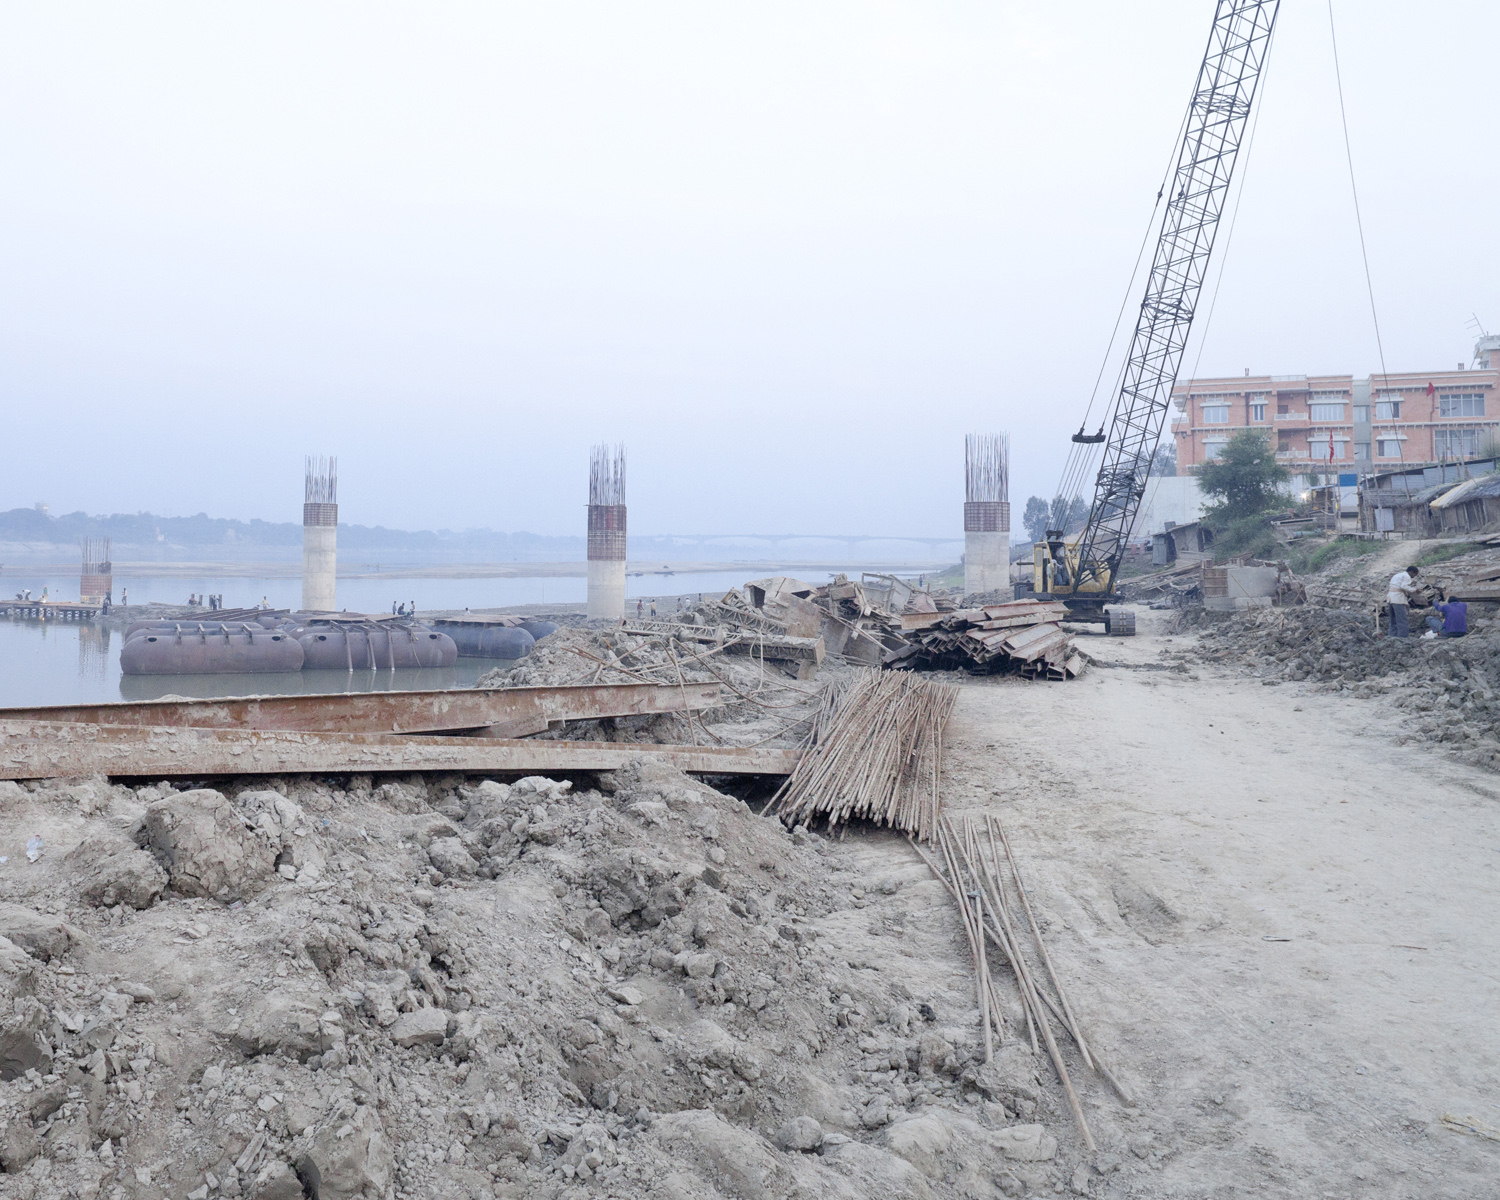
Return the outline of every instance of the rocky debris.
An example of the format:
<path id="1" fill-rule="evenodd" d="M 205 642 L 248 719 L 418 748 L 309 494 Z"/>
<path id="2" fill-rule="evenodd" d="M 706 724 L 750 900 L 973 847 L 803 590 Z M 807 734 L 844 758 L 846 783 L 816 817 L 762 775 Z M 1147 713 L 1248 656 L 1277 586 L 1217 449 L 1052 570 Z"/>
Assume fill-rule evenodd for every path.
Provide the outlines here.
<path id="1" fill-rule="evenodd" d="M 4 936 L 0 936 L 0 1004 L 29 991 L 35 970 L 35 961 L 21 948 Z"/>
<path id="2" fill-rule="evenodd" d="M 257 836 L 244 814 L 216 790 L 196 789 L 154 801 L 147 806 L 142 827 L 146 842 L 166 868 L 172 888 L 185 895 L 237 901 L 256 894 L 274 872 L 276 853 L 264 838 Z"/>
<path id="3" fill-rule="evenodd" d="M 343 1043 L 343 1035 L 337 1019 L 320 1019 L 321 1006 L 310 1002 L 303 994 L 273 991 L 252 997 L 234 1023 L 226 1032 L 230 1042 L 244 1055 L 252 1056 L 275 1052 L 303 1061 Z"/>
<path id="4" fill-rule="evenodd" d="M 302 1180 L 291 1165 L 280 1159 L 271 1159 L 258 1171 L 248 1191 L 251 1200 L 302 1200 L 306 1193 Z M 313 1193 L 317 1195 L 334 1195 L 330 1189 Z"/>
<path id="5" fill-rule="evenodd" d="M 902 842 L 794 835 L 734 797 L 664 766 L 639 764 L 580 780 L 439 778 L 272 780 L 237 789 L 107 788 L 89 814 L 53 788 L 20 788 L 17 818 L 48 837 L 50 858 L 0 877 L 10 927 L 35 939 L 35 953 L 0 939 L 0 1164 L 25 1195 L 271 1200 L 317 1197 L 741 1197 L 968 1197 L 1000 1176 L 966 1174 L 972 1161 L 1034 1172 L 1030 1186 L 1049 1190 L 1081 1161 L 1061 1098 L 1020 1043 L 986 1066 L 953 905 Z M 171 881 L 141 908 L 121 893 L 107 906 L 79 881 L 129 853 L 144 853 Z M 995 1138 L 1043 1120 L 1063 1145 L 1024 1133 Z M 1007 1160 L 1007 1147 L 1053 1158 Z"/>
<path id="6" fill-rule="evenodd" d="M 378 1113 L 370 1105 L 359 1105 L 344 1121 L 326 1123 L 298 1161 L 298 1171 L 312 1200 L 351 1200 L 358 1196 L 384 1196 L 392 1178 L 394 1157 Z"/>
<path id="7" fill-rule="evenodd" d="M 783 1124 L 773 1136 L 773 1142 L 784 1150 L 808 1152 L 818 1149 L 824 1141 L 824 1131 L 818 1122 L 811 1117 L 803 1116 L 793 1119 Z"/>
<path id="8" fill-rule="evenodd" d="M 412 1012 L 402 1014 L 393 1022 L 388 1031 L 391 1039 L 396 1045 L 405 1048 L 421 1046 L 440 1046 L 446 1038 L 448 1019 L 444 1012 L 430 1008 L 419 1008 Z"/>
<path id="9" fill-rule="evenodd" d="M 0 903 L 0 936 L 35 958 L 45 961 L 64 955 L 71 947 L 78 932 L 57 917 L 40 913 L 26 907 L 9 903 Z"/>
<path id="10" fill-rule="evenodd" d="M 167 887 L 168 875 L 152 854 L 140 848 L 121 834 L 110 831 L 89 836 L 67 855 L 66 864 L 77 882 L 79 894 L 91 904 L 107 908 L 123 904 L 135 909 L 145 909 L 157 900 Z"/>
<path id="11" fill-rule="evenodd" d="M 991 1135 L 992 1143 L 1009 1159 L 1028 1162 L 1044 1161 L 1055 1157 L 1058 1142 L 1039 1124 L 1015 1125 L 995 1132 Z"/>
<path id="12" fill-rule="evenodd" d="M 50 1067 L 53 1055 L 50 1043 L 44 1032 L 48 1017 L 47 1009 L 34 998 L 27 997 L 13 999 L 8 1006 L 8 1011 L 0 1011 L 0 1080 L 13 1080 L 31 1071 L 45 1071 Z"/>

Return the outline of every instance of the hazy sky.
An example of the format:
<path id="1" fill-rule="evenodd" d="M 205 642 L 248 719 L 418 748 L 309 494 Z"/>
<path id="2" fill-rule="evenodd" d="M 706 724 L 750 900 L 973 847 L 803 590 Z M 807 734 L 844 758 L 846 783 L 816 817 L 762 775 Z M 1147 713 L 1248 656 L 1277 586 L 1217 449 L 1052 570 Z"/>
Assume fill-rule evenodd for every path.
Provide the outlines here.
<path id="1" fill-rule="evenodd" d="M 1137 3 L 768 3 L 316 4 L 4 4 L 0 38 L 0 382 L 5 400 L 0 505 L 300 520 L 302 455 L 339 454 L 343 520 L 397 526 L 581 532 L 587 445 L 603 438 L 628 444 L 631 528 L 643 532 L 819 532 L 941 534 L 960 530 L 965 431 L 1011 431 L 1014 503 L 1052 490 L 1095 374 L 1209 30 L 1212 0 Z M 1472 350 L 1471 314 L 1500 330 L 1495 62 L 1500 5 L 1338 0 L 1340 51 L 1372 268 L 1389 369 L 1451 368 Z M 1285 0 L 1241 207 L 1199 373 L 1378 371 L 1346 173 L 1324 2 Z"/>

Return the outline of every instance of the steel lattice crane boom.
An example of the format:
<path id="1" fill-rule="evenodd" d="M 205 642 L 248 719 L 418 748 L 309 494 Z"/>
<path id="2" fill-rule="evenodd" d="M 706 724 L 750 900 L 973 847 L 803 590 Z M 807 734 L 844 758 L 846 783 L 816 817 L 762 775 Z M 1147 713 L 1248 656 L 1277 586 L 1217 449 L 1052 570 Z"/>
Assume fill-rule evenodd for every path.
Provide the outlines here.
<path id="1" fill-rule="evenodd" d="M 1067 599 L 1073 607 L 1098 613 L 1114 595 L 1114 583 L 1142 499 L 1210 259 L 1217 229 L 1270 45 L 1280 0 L 1218 0 L 1214 21 L 1178 147 L 1156 248 L 1106 436 L 1077 434 L 1075 442 L 1105 442 L 1092 503 L 1083 531 L 1071 541 L 1055 530 L 1035 550 L 1035 591 Z"/>

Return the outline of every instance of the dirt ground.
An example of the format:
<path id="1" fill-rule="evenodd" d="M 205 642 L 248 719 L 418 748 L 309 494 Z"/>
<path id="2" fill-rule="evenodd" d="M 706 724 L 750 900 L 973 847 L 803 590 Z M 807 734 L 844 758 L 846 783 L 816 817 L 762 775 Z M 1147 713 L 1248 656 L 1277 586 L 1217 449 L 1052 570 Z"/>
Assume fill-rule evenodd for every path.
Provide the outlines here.
<path id="1" fill-rule="evenodd" d="M 1444 1114 L 1500 1126 L 1500 1042 L 1494 1023 L 1500 995 L 1499 783 L 1492 772 L 1450 761 L 1415 741 L 1399 745 L 1400 714 L 1388 701 L 1327 695 L 1300 684 L 1273 685 L 1203 669 L 1190 674 L 1156 669 L 1163 648 L 1190 649 L 1191 638 L 1165 636 L 1165 614 L 1142 611 L 1136 640 L 1083 639 L 1101 666 L 1067 685 L 1040 686 L 1007 679 L 967 682 L 949 731 L 949 807 L 990 806 L 1002 813 L 1050 920 L 1049 938 L 1085 1025 L 1139 1098 L 1131 1115 L 1084 1071 L 1085 1103 L 1110 1172 L 1096 1182 L 1099 1194 L 1152 1196 L 1481 1197 L 1500 1195 L 1500 1143 L 1444 1127 Z M 1066 1148 L 1076 1135 L 1060 1121 L 1051 1126 Z"/>
<path id="2" fill-rule="evenodd" d="M 1479 1198 L 1500 1195 L 1497 1071 L 1497 784 L 1492 770 L 1460 761 L 1390 696 L 1251 677 L 1195 659 L 1199 634 L 1169 635 L 1166 613 L 1139 609 L 1136 639 L 1080 638 L 1098 665 L 1067 684 L 966 678 L 946 739 L 945 801 L 951 813 L 984 806 L 1002 814 L 1070 999 L 1094 1045 L 1136 1098 L 1129 1108 L 1065 1049 L 1100 1151 L 1086 1155 L 1049 1064 L 1016 1037 L 984 1064 L 968 953 L 952 901 L 903 839 L 886 831 L 792 832 L 701 782 L 637 768 L 592 780 L 263 780 L 195 792 L 90 782 L 0 791 L 0 1126 L 0 1196 L 22 1200 L 518 1199 L 983 1200 L 1062 1193 L 1103 1197 Z M 28 862 L 30 835 L 46 835 L 44 855 Z M 1020 1012 L 1001 968 L 1002 1003 Z"/>

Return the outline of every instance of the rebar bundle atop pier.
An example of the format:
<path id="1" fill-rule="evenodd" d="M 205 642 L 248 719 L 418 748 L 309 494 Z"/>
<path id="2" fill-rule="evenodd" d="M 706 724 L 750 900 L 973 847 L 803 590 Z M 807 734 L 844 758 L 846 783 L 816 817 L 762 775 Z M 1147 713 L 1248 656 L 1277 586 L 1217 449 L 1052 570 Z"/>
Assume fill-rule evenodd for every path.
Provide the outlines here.
<path id="1" fill-rule="evenodd" d="M 305 460 L 305 504 L 337 504 L 337 457 L 307 456 Z"/>
<path id="2" fill-rule="evenodd" d="M 965 440 L 966 489 L 965 496 L 966 503 L 1008 503 L 1008 463 L 1009 451 L 1008 436 L 1004 434 L 969 434 Z"/>

